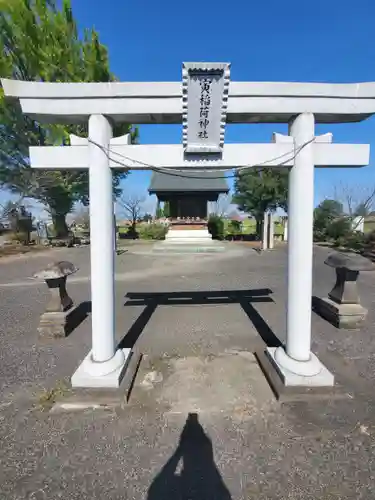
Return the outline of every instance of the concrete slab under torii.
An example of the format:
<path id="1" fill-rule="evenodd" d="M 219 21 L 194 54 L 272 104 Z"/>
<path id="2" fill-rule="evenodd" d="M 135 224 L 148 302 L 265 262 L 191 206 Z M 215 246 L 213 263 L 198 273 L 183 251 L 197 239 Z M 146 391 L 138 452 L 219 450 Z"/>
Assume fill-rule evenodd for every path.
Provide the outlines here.
<path id="1" fill-rule="evenodd" d="M 375 83 L 347 84 L 228 82 L 228 73 L 226 77 L 227 92 L 220 120 L 220 138 L 223 138 L 225 123 L 289 123 L 289 137 L 276 135 L 273 144 L 217 144 L 219 153 L 215 155 L 199 154 L 187 155 L 184 145 L 129 145 L 127 139 L 112 139 L 113 123 L 184 123 L 185 128 L 189 100 L 183 99 L 184 84 L 176 82 L 140 83 L 47 83 L 2 80 L 5 95 L 18 99 L 24 113 L 42 122 L 57 123 L 88 123 L 89 141 L 78 141 L 70 147 L 30 147 L 31 168 L 62 170 L 69 169 L 89 169 L 91 238 L 92 349 L 78 370 L 83 376 L 73 376 L 71 383 L 88 387 L 110 387 L 117 386 L 126 367 L 128 354 L 116 349 L 114 330 L 114 281 L 112 179 L 111 168 L 131 168 L 146 169 L 150 166 L 185 169 L 191 168 L 224 169 L 247 165 L 261 165 L 277 168 L 289 168 L 289 200 L 287 340 L 285 347 L 267 351 L 270 366 L 284 386 L 297 385 L 303 387 L 320 386 L 332 386 L 334 382 L 332 375 L 311 352 L 312 229 L 313 225 L 314 167 L 365 166 L 369 161 L 369 145 L 331 144 L 330 140 L 315 137 L 315 123 L 336 123 L 361 121 L 375 112 Z M 222 63 L 209 63 L 207 66 L 229 67 Z"/>

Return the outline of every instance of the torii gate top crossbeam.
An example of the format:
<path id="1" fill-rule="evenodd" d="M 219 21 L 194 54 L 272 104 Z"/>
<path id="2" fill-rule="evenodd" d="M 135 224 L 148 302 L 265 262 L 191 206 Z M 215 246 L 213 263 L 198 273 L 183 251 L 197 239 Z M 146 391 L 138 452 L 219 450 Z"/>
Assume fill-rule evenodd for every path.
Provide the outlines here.
<path id="1" fill-rule="evenodd" d="M 126 122 L 135 124 L 168 123 L 182 123 L 182 83 L 176 82 L 47 83 L 1 79 L 5 95 L 19 99 L 23 112 L 41 121 L 51 123 L 87 123 L 88 116 L 92 114 L 104 114 L 116 122 Z M 347 84 L 268 82 L 230 82 L 226 123 L 286 123 L 294 116 L 303 112 L 313 112 L 316 123 L 332 123 L 355 122 L 363 120 L 375 113 L 375 82 Z"/>

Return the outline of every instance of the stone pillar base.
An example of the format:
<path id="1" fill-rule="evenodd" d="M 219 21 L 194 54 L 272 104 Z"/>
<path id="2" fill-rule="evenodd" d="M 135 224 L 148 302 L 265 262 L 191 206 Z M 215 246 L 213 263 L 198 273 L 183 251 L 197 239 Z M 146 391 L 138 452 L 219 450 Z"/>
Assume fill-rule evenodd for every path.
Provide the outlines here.
<path id="1" fill-rule="evenodd" d="M 92 359 L 92 352 L 91 350 L 71 377 L 71 383 L 73 388 L 117 388 L 119 387 L 124 376 L 131 356 L 131 349 L 118 349 L 112 359 L 102 363 L 95 363 Z"/>
<path id="2" fill-rule="evenodd" d="M 291 372 L 279 364 L 275 358 L 276 347 L 268 347 L 265 351 L 257 352 L 257 358 L 275 394 L 278 399 L 293 400 L 307 399 L 312 396 L 320 396 L 323 394 L 332 395 L 334 391 L 334 376 L 318 359 L 312 352 L 311 359 L 314 365 L 319 365 L 320 370 L 317 374 L 310 376 L 302 375 Z"/>
<path id="3" fill-rule="evenodd" d="M 309 387 L 334 386 L 334 377 L 322 363 L 318 359 L 312 352 L 311 354 L 311 361 L 307 361 L 306 363 L 312 363 L 320 368 L 318 372 L 312 375 L 304 375 L 298 374 L 287 369 L 280 365 L 276 360 L 275 355 L 277 348 L 273 347 L 267 347 L 266 354 L 285 386 L 305 386 Z M 300 362 L 301 366 L 305 363 L 304 362 Z"/>
<path id="4" fill-rule="evenodd" d="M 313 306 L 315 311 L 321 316 L 339 329 L 357 329 L 361 327 L 366 318 L 368 311 L 358 303 L 349 304 L 347 303 L 338 304 L 338 303 L 329 298 L 315 298 Z"/>

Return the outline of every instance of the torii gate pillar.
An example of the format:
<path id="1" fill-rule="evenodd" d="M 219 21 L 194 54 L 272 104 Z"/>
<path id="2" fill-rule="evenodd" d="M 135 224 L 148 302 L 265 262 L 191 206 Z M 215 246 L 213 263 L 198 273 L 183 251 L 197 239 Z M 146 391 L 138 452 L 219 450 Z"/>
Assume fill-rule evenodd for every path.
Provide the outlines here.
<path id="1" fill-rule="evenodd" d="M 108 148 L 112 137 L 112 126 L 108 118 L 102 115 L 90 115 L 89 120 L 89 140 L 88 144 L 89 154 L 90 236 L 91 280 L 92 320 L 92 349 L 73 375 L 71 381 L 73 387 L 118 387 L 120 383 L 126 368 L 126 363 L 130 355 L 130 349 L 117 349 L 115 335 L 115 300 L 114 277 L 114 235 L 112 185 L 112 173 L 109 162 Z"/>
<path id="2" fill-rule="evenodd" d="M 285 348 L 267 348 L 267 354 L 283 382 L 287 386 L 334 386 L 334 377 L 311 351 L 311 309 L 312 287 L 313 253 L 313 218 L 314 196 L 314 145 L 311 139 L 315 137 L 315 122 L 313 113 L 302 113 L 293 119 L 289 125 L 289 133 L 293 138 L 295 153 L 294 164 L 289 173 L 288 196 L 289 233 L 288 252 L 287 316 L 287 332 Z"/>
<path id="3" fill-rule="evenodd" d="M 314 197 L 314 168 L 313 143 L 309 143 L 295 157 L 294 164 L 289 173 L 288 200 L 288 211 L 291 222 L 288 250 L 288 296 L 286 352 L 290 358 L 300 362 L 308 362 L 310 358 L 311 330 L 311 300 L 313 253 L 313 219 Z M 294 145 L 296 149 L 307 143 L 315 136 L 314 128 L 314 116 L 310 113 L 305 113 L 296 117 L 290 124 L 290 134 L 294 139 Z"/>

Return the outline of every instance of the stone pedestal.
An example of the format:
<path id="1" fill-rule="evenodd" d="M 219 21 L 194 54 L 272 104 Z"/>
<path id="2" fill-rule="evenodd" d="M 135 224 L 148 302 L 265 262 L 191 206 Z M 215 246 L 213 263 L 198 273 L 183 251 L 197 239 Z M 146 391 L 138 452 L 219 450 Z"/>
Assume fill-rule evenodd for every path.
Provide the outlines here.
<path id="1" fill-rule="evenodd" d="M 365 271 L 374 270 L 375 266 L 367 259 L 359 255 L 337 252 L 328 256 L 324 263 L 336 269 L 336 283 L 327 298 L 315 298 L 313 305 L 315 311 L 324 318 L 338 328 L 349 329 L 358 329 L 362 324 L 366 318 L 368 311 L 360 303 L 357 285 L 357 281 L 360 271 Z"/>
<path id="2" fill-rule="evenodd" d="M 41 315 L 39 325 L 37 329 L 40 338 L 59 338 L 66 337 L 67 333 L 67 328 L 69 312 L 46 312 Z"/>
<path id="3" fill-rule="evenodd" d="M 66 282 L 67 276 L 64 276 L 56 278 L 50 279 L 46 279 L 46 283 L 50 291 L 50 300 L 46 307 L 46 313 L 64 312 L 69 310 L 73 305 L 73 300 L 69 296 L 66 289 Z"/>
<path id="4" fill-rule="evenodd" d="M 344 329 L 359 329 L 366 318 L 368 311 L 358 303 L 348 304 L 340 304 L 329 298 L 317 298 L 314 304 L 314 308 L 321 316 L 332 324 L 337 328 Z"/>
<path id="5" fill-rule="evenodd" d="M 35 274 L 34 278 L 44 279 L 50 292 L 50 298 L 45 311 L 41 316 L 39 325 L 37 329 L 40 337 L 45 338 L 56 338 L 65 337 L 67 334 L 68 319 L 73 307 L 73 301 L 68 294 L 66 288 L 66 284 L 67 276 L 77 271 L 77 268 L 70 262 L 63 261 L 51 264 L 45 269 Z"/>

